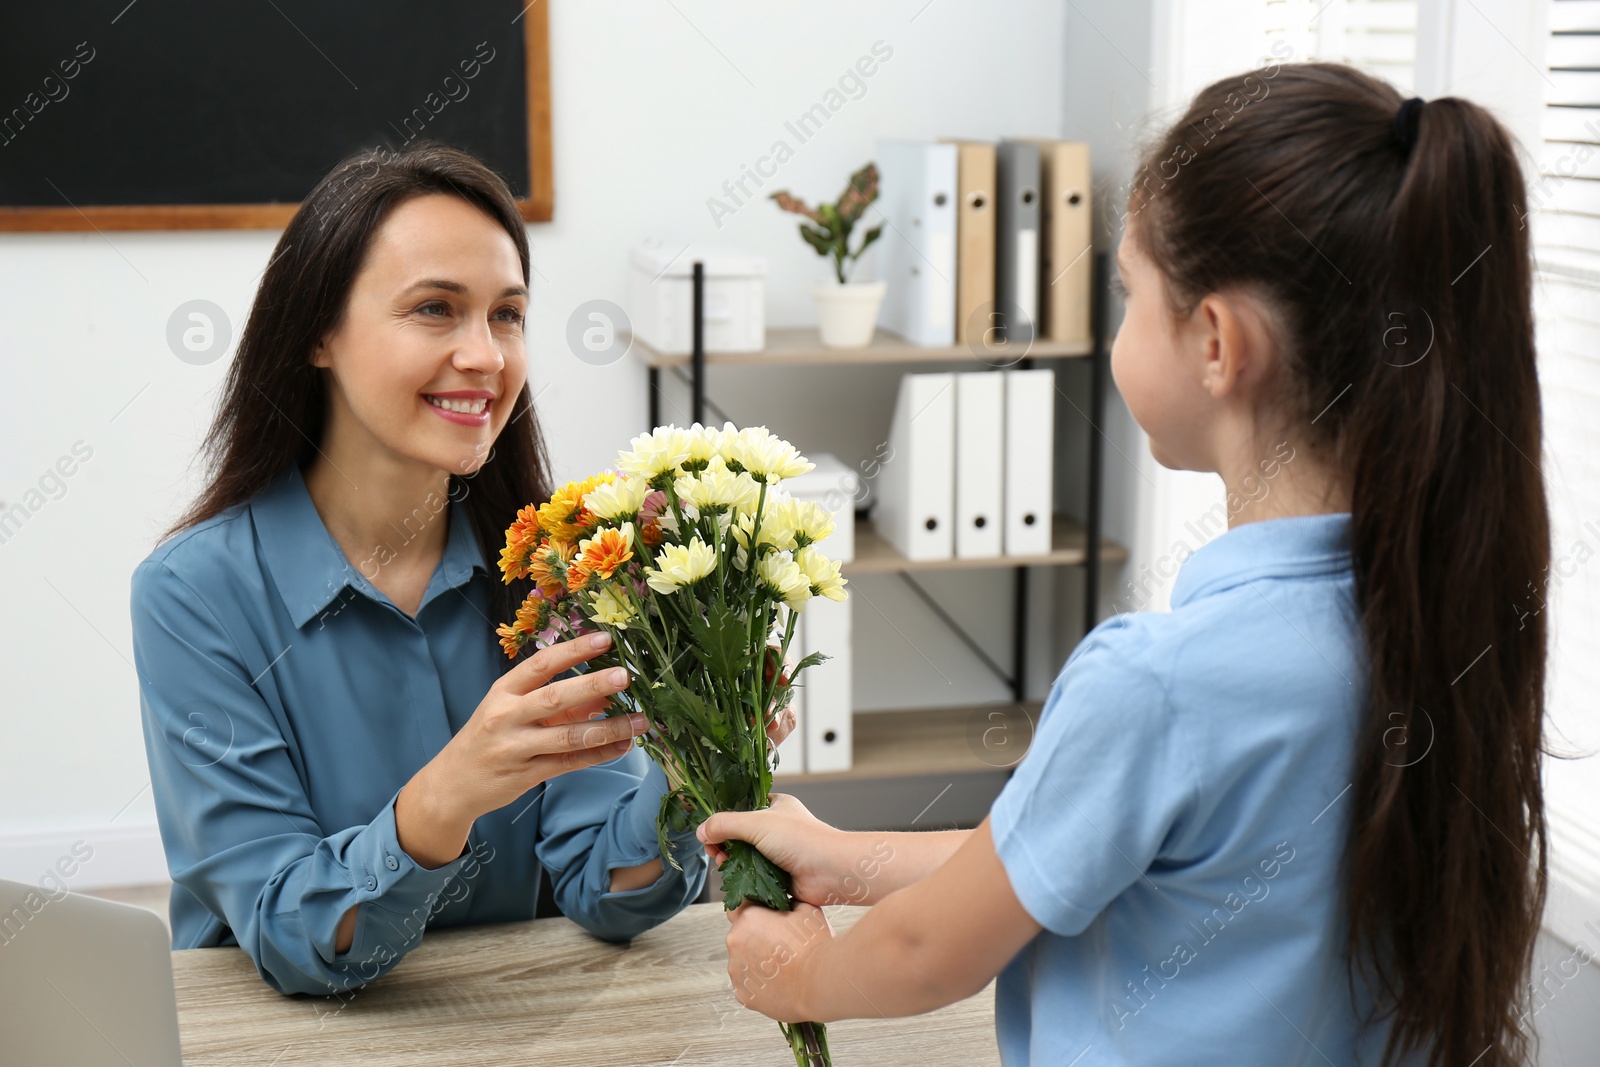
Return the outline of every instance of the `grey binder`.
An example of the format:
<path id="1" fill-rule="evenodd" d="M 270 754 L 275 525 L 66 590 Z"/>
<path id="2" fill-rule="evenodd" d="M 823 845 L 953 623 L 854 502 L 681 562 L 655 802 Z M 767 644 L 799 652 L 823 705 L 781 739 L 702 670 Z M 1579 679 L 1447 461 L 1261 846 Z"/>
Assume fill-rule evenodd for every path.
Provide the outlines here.
<path id="1" fill-rule="evenodd" d="M 1039 319 L 1040 209 L 1040 156 L 1037 144 L 1015 140 L 1002 140 L 997 147 L 996 247 L 996 301 L 999 327 L 1007 344 L 1029 344 L 1036 336 Z"/>

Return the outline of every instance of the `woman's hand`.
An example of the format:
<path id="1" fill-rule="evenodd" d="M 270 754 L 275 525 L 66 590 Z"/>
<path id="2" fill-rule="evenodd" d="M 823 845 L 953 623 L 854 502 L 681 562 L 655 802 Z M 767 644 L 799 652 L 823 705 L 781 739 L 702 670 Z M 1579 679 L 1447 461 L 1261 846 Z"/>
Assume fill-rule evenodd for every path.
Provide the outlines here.
<path id="1" fill-rule="evenodd" d="M 396 801 L 396 822 L 401 846 L 422 866 L 434 869 L 460 856 L 472 824 L 479 816 L 507 805 L 541 783 L 566 772 L 617 758 L 634 745 L 634 737 L 647 729 L 643 715 L 601 718 L 612 696 L 628 686 L 628 672 L 620 667 L 553 682 L 558 675 L 608 650 L 611 638 L 603 632 L 569 640 L 541 649 L 497 679 L 462 730 L 404 787 Z"/>
<path id="2" fill-rule="evenodd" d="M 745 840 L 792 877 L 792 893 L 800 900 L 814 905 L 856 903 L 861 893 L 852 891 L 858 858 L 850 835 L 816 819 L 799 800 L 789 794 L 773 793 L 770 808 L 752 812 L 741 811 L 717 812 L 704 821 L 696 832 L 711 859 L 720 866 L 727 854 L 718 846 L 729 839 Z"/>
<path id="3" fill-rule="evenodd" d="M 797 903 L 793 911 L 781 913 L 747 901 L 730 915 L 732 925 L 726 940 L 729 956 L 728 973 L 738 1000 L 745 1006 L 781 1022 L 798 1022 L 814 1018 L 805 1004 L 810 979 L 809 970 L 817 950 L 834 937 L 824 911 L 807 903 Z"/>

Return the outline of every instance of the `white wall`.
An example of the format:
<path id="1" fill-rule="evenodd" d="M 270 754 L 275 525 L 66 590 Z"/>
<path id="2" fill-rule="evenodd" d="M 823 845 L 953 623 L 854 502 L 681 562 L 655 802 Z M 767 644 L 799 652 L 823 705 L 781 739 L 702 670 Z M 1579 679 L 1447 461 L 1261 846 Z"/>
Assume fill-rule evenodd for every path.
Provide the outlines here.
<path id="1" fill-rule="evenodd" d="M 814 105 L 879 40 L 893 52 L 761 192 L 787 186 L 806 198 L 835 195 L 881 135 L 982 137 L 1069 133 L 1065 70 L 1066 8 L 1046 0 L 990 5 L 971 0 L 907 0 L 870 7 L 834 0 L 803 9 L 730 9 L 702 0 L 646 5 L 569 0 L 551 5 L 556 198 L 554 223 L 530 226 L 537 272 L 528 335 L 531 377 L 560 477 L 576 476 L 603 465 L 646 423 L 644 372 L 631 360 L 607 367 L 587 366 L 566 349 L 565 326 L 574 308 L 595 297 L 625 303 L 625 251 L 643 237 L 740 244 L 769 258 L 768 322 L 813 322 L 808 292 L 823 263 L 797 239 L 793 218 L 758 200 L 716 227 L 706 203 L 785 134 L 784 123 Z M 190 461 L 211 414 L 227 359 L 198 367 L 177 360 L 165 342 L 168 318 L 186 300 L 209 299 L 227 311 L 236 338 L 277 232 L 0 235 L 0 351 L 9 401 L 0 434 L 0 502 L 20 501 L 75 446 L 88 455 L 0 549 L 0 590 L 8 610 L 1 625 L 0 876 L 34 879 L 79 837 L 96 843 L 74 886 L 163 878 L 142 743 L 128 620 L 128 575 L 200 484 Z M 928 619 L 912 617 L 884 648 L 858 643 L 858 660 L 882 664 L 880 701 L 903 705 L 1001 695 Z M 743 422 L 762 417 L 807 449 L 836 438 L 861 439 L 861 409 L 827 403 L 799 414 L 714 377 L 710 395 Z M 884 383 L 794 371 L 787 383 L 856 396 L 887 425 L 887 410 L 873 400 Z M 978 588 L 975 618 L 1002 617 Z M 931 678 L 924 656 L 940 663 L 956 683 Z"/>

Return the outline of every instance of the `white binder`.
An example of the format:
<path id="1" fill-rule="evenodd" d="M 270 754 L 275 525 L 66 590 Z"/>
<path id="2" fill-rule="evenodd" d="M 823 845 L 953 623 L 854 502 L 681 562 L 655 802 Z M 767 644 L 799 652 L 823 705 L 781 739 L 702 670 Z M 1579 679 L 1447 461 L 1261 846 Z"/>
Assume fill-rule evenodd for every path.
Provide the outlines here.
<path id="1" fill-rule="evenodd" d="M 820 651 L 831 658 L 806 670 L 800 677 L 798 689 L 805 689 L 806 721 L 805 756 L 807 773 L 828 773 L 849 770 L 852 764 L 852 601 L 837 602 L 826 598 L 811 598 L 802 612 L 798 631 L 802 636 L 803 654 Z"/>
<path id="2" fill-rule="evenodd" d="M 1053 371 L 1047 369 L 1005 370 L 1005 422 L 1004 551 L 1006 555 L 1043 555 L 1050 551 L 1053 504 L 1053 461 L 1055 388 Z"/>
<path id="3" fill-rule="evenodd" d="M 878 244 L 882 275 L 887 284 L 878 324 L 917 345 L 948 346 L 955 344 L 957 145 L 917 140 L 879 139 L 876 158 L 880 179 L 878 207 L 887 223 Z"/>
<path id="4" fill-rule="evenodd" d="M 914 560 L 945 559 L 953 555 L 955 377 L 950 373 L 907 374 L 902 377 L 889 437 L 890 451 L 881 464 L 873 515 L 877 533 L 904 557 Z"/>
<path id="5" fill-rule="evenodd" d="M 1002 555 L 1004 519 L 1002 510 L 1004 473 L 1004 375 L 998 371 L 961 372 L 955 375 L 955 556 L 963 558 L 992 557 Z"/>

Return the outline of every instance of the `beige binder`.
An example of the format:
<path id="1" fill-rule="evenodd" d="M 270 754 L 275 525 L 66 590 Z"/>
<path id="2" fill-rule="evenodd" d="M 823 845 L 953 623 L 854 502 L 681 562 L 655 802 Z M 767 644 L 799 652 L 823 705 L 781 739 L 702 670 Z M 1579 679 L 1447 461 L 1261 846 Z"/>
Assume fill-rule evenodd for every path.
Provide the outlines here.
<path id="1" fill-rule="evenodd" d="M 993 143 L 953 140 L 948 142 L 957 145 L 957 266 L 955 336 L 958 344 L 981 338 L 988 325 L 986 310 L 992 310 L 995 284 L 995 211 L 996 151 Z"/>
<path id="2" fill-rule="evenodd" d="M 1089 144 L 1083 142 L 1031 139 L 1039 146 L 1042 177 L 1042 216 L 1041 309 L 1044 325 L 1040 336 L 1058 342 L 1092 342 L 1091 303 L 1092 254 L 1091 173 Z"/>

